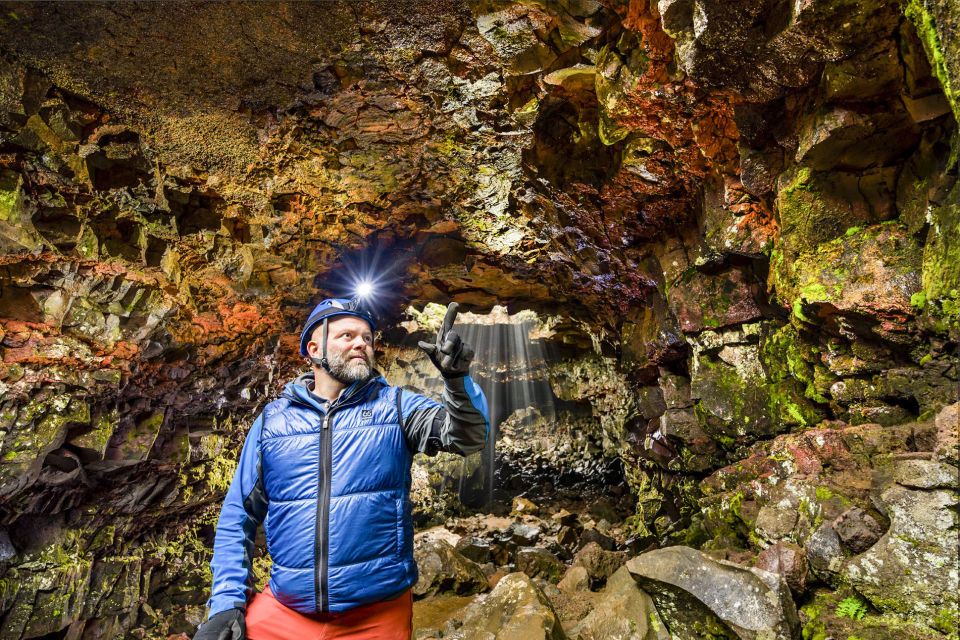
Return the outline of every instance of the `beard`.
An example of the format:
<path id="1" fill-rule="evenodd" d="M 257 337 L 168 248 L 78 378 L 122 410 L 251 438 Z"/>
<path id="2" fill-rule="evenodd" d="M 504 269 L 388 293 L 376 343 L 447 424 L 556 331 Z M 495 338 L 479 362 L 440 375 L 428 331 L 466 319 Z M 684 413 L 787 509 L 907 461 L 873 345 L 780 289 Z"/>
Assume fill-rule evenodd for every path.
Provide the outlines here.
<path id="1" fill-rule="evenodd" d="M 328 356 L 329 373 L 335 380 L 345 384 L 350 384 L 365 380 L 370 377 L 373 371 L 372 361 L 365 355 L 363 360 L 358 359 L 354 359 L 355 355 L 349 355 L 344 352 L 337 354 L 332 354 Z"/>

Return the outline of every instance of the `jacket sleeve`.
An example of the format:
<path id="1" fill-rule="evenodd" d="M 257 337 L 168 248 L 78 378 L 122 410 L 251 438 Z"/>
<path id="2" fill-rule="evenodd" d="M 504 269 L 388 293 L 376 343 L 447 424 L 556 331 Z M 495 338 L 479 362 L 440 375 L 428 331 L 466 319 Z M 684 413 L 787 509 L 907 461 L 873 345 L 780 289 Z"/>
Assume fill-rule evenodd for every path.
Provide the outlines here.
<path id="1" fill-rule="evenodd" d="M 433 456 L 440 451 L 445 451 L 465 455 L 481 450 L 485 447 L 489 436 L 490 422 L 486 398 L 479 386 L 468 376 L 444 380 L 444 388 L 442 394 L 442 404 L 419 394 L 398 389 L 401 421 L 410 450 Z"/>
<path id="2" fill-rule="evenodd" d="M 245 610 L 247 600 L 253 589 L 252 560 L 254 552 L 257 529 L 265 516 L 267 507 L 267 498 L 264 488 L 261 464 L 260 445 L 263 417 L 262 412 L 254 423 L 247 436 L 240 455 L 239 462 L 223 504 L 216 528 L 213 559 L 211 563 L 213 578 L 211 596 L 207 603 L 209 618 L 220 612 L 234 608 Z"/>

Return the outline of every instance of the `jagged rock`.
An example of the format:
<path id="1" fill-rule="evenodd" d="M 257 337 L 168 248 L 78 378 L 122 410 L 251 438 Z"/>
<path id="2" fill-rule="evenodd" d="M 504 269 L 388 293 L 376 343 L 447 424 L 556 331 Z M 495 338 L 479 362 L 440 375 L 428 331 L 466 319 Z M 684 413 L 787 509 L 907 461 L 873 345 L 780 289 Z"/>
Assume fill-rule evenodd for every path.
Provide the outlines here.
<path id="1" fill-rule="evenodd" d="M 960 472 L 956 466 L 928 460 L 908 460 L 897 461 L 894 470 L 894 479 L 896 483 L 906 487 L 920 489 L 960 489 Z"/>
<path id="2" fill-rule="evenodd" d="M 806 555 L 803 549 L 797 545 L 787 542 L 780 541 L 761 552 L 758 556 L 755 567 L 782 576 L 794 594 L 801 594 L 806 590 L 808 571 Z"/>
<path id="3" fill-rule="evenodd" d="M 829 580 L 830 576 L 838 574 L 842 567 L 842 563 L 845 556 L 839 536 L 830 523 L 822 523 L 810 536 L 806 542 L 805 551 L 812 569 L 822 578 Z"/>
<path id="4" fill-rule="evenodd" d="M 511 541 L 515 544 L 521 546 L 530 546 L 536 544 L 541 535 L 541 531 L 539 527 L 522 523 L 514 523 L 510 528 L 509 532 Z"/>
<path id="5" fill-rule="evenodd" d="M 759 448 L 751 457 L 719 470 L 704 480 L 702 506 L 705 525 L 710 535 L 724 546 L 748 547 L 757 530 L 771 544 L 781 540 L 796 542 L 805 548 L 812 569 L 821 576 L 825 571 L 837 571 L 836 558 L 845 555 L 834 522 L 855 506 L 875 521 L 864 531 L 863 544 L 883 531 L 883 515 L 877 512 L 872 499 L 883 487 L 882 482 L 891 472 L 873 467 L 898 454 L 910 454 L 913 447 L 932 445 L 933 425 L 925 421 L 888 427 L 869 425 L 822 424 L 819 428 L 780 436 Z M 852 528 L 848 536 L 856 547 L 857 533 Z"/>
<path id="6" fill-rule="evenodd" d="M 842 569 L 843 577 L 879 610 L 893 613 L 947 633 L 960 615 L 955 594 L 959 578 L 956 560 L 957 549 L 954 533 L 960 525 L 957 512 L 958 494 L 956 490 L 915 490 L 894 484 L 882 492 L 881 499 L 891 521 L 890 528 L 879 541 L 862 554 L 850 559 Z"/>
<path id="7" fill-rule="evenodd" d="M 546 549 L 535 547 L 531 548 L 521 548 L 517 550 L 515 560 L 516 570 L 522 572 L 532 578 L 541 578 L 550 582 L 557 582 L 564 573 L 565 567 L 560 560 Z"/>
<path id="8" fill-rule="evenodd" d="M 574 557 L 573 563 L 586 569 L 593 585 L 603 584 L 610 576 L 626 562 L 626 553 L 620 552 L 608 551 L 595 542 L 590 542 L 578 551 Z"/>
<path id="9" fill-rule="evenodd" d="M 670 635 L 658 615 L 652 599 L 639 587 L 626 567 L 621 567 L 609 579 L 601 597 L 592 610 L 577 626 L 575 634 L 582 640 L 668 640 Z"/>
<path id="10" fill-rule="evenodd" d="M 646 553 L 629 561 L 626 567 L 643 590 L 650 594 L 660 615 L 674 637 L 693 640 L 708 633 L 714 636 L 758 640 L 763 638 L 790 640 L 799 635 L 799 621 L 789 588 L 779 575 L 757 569 L 750 569 L 728 562 L 715 560 L 700 552 L 686 547 L 669 547 Z"/>
<path id="11" fill-rule="evenodd" d="M 456 543 L 455 550 L 467 558 L 481 565 L 490 561 L 491 555 L 491 546 L 487 540 L 476 537 L 470 537 L 464 536 Z"/>
<path id="12" fill-rule="evenodd" d="M 860 553 L 869 548 L 878 541 L 883 532 L 882 526 L 868 513 L 858 507 L 853 507 L 839 515 L 832 525 L 843 544 L 854 554 Z"/>
<path id="13" fill-rule="evenodd" d="M 487 589 L 488 584 L 486 576 L 476 563 L 462 556 L 446 541 L 439 539 L 421 541 L 416 545 L 414 553 L 419 572 L 419 580 L 413 588 L 414 596 L 422 596 L 438 594 L 448 594 L 465 595 L 479 593 Z"/>
<path id="14" fill-rule="evenodd" d="M 579 565 L 575 565 L 568 568 L 562 578 L 557 585 L 560 590 L 565 592 L 572 593 L 589 590 L 590 586 L 590 578 L 586 568 Z"/>
<path id="15" fill-rule="evenodd" d="M 609 536 L 602 533 L 595 527 L 586 527 L 580 534 L 578 544 L 581 549 L 589 545 L 594 544 L 607 551 L 612 551 L 616 545 L 616 541 Z"/>
<path id="16" fill-rule="evenodd" d="M 461 628 L 452 633 L 449 637 L 462 640 L 562 640 L 566 638 L 557 615 L 543 592 L 523 573 L 511 573 L 500 579 L 496 586 L 487 596 L 472 603 L 464 613 L 463 624 Z"/>
<path id="17" fill-rule="evenodd" d="M 536 514 L 538 510 L 537 505 L 528 499 L 518 496 L 513 499 L 511 513 L 516 514 Z"/>
<path id="18" fill-rule="evenodd" d="M 557 543 L 568 549 L 572 549 L 577 546 L 579 538 L 574 527 L 563 526 L 557 534 Z"/>
<path id="19" fill-rule="evenodd" d="M 956 466 L 960 465 L 960 403 L 955 403 L 946 407 L 937 414 L 935 422 L 937 430 L 936 441 L 934 452 L 937 460 Z"/>
<path id="20" fill-rule="evenodd" d="M 17 556 L 17 552 L 10 539 L 9 532 L 5 529 L 0 529 L 0 562 L 6 562 L 16 557 Z"/>

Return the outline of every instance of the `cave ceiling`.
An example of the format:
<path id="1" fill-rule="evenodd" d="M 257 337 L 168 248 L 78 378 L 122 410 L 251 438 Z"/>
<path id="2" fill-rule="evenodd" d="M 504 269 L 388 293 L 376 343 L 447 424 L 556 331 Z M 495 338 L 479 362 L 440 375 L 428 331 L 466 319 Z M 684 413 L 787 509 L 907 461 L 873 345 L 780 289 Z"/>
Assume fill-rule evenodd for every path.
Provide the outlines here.
<path id="1" fill-rule="evenodd" d="M 36 152 L 50 182 L 70 182 L 65 208 L 84 211 L 77 228 L 95 228 L 96 208 L 123 211 L 114 248 L 84 258 L 120 257 L 176 298 L 182 322 L 208 312 L 227 322 L 219 307 L 250 304 L 268 317 L 335 291 L 336 277 L 329 277 L 344 258 L 377 263 L 394 275 L 399 304 L 457 300 L 482 310 L 497 302 L 616 321 L 632 306 L 642 305 L 661 277 L 649 264 L 652 243 L 694 224 L 703 181 L 710 173 L 736 175 L 735 94 L 698 88 L 676 65 L 673 42 L 641 5 L 588 2 L 532 3 L 275 3 L 270 11 L 249 3 L 9 5 L 0 25 L 7 56 L 20 65 L 25 117 L 31 99 L 45 102 L 47 111 L 62 110 L 67 132 L 58 131 L 41 114 L 22 145 Z M 49 237 L 38 227 L 32 248 L 41 262 L 52 252 L 76 258 L 78 241 Z M 750 206 L 767 216 L 762 202 L 745 194 Z M 37 194 L 46 186 L 35 183 L 23 190 Z"/>

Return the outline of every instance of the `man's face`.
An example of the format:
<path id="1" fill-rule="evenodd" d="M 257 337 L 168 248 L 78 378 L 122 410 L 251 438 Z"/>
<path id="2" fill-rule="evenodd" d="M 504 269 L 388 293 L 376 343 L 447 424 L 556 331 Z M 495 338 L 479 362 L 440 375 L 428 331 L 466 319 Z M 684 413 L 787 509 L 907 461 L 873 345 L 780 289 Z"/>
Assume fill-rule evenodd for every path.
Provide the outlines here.
<path id="1" fill-rule="evenodd" d="M 327 356 L 331 374 L 333 378 L 345 384 L 365 380 L 372 374 L 374 363 L 373 335 L 369 324 L 364 320 L 354 316 L 345 315 L 331 318 L 328 322 Z M 308 353 L 315 358 L 322 358 L 322 349 L 323 329 L 321 324 L 315 329 L 307 346 Z"/>

